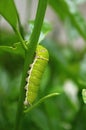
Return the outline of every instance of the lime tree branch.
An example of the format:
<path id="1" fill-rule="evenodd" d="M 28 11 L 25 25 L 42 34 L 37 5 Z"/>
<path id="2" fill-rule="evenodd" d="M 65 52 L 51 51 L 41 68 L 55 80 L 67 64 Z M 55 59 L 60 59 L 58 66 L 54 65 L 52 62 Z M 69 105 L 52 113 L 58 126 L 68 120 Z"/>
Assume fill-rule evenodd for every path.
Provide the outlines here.
<path id="1" fill-rule="evenodd" d="M 17 112 L 16 117 L 15 127 L 14 130 L 20 130 L 21 128 L 23 116 L 24 112 L 23 113 L 24 108 L 23 101 L 24 103 L 25 96 L 25 92 L 24 87 L 26 82 L 25 80 L 27 76 L 27 72 L 30 64 L 33 58 L 33 57 L 37 44 L 41 30 L 44 18 L 47 5 L 47 1 L 49 0 L 39 0 L 37 11 L 34 25 L 34 28 L 30 38 L 30 41 L 28 41 L 29 45 L 27 50 L 26 51 L 26 56 L 25 60 L 23 73 L 22 78 L 20 90 L 20 94 L 19 99 L 18 108 Z"/>

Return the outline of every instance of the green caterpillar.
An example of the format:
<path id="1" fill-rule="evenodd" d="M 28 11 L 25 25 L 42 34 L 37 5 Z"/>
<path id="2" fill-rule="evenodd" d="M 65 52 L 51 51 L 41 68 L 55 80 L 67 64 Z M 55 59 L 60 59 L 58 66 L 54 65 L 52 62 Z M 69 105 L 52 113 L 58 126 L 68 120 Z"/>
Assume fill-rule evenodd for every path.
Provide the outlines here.
<path id="1" fill-rule="evenodd" d="M 40 84 L 40 82 L 42 78 L 43 73 L 45 69 L 49 59 L 49 55 L 47 49 L 40 45 L 38 45 L 36 49 L 36 52 L 34 61 L 32 65 L 31 64 L 31 68 L 28 72 L 29 75 L 26 79 L 27 84 L 26 85 L 25 87 L 26 91 L 26 95 L 24 103 L 26 105 L 30 104 L 31 105 L 34 101 L 36 99 Z"/>
<path id="2" fill-rule="evenodd" d="M 85 104 L 86 104 L 86 89 L 83 89 L 82 92 L 82 97 Z"/>

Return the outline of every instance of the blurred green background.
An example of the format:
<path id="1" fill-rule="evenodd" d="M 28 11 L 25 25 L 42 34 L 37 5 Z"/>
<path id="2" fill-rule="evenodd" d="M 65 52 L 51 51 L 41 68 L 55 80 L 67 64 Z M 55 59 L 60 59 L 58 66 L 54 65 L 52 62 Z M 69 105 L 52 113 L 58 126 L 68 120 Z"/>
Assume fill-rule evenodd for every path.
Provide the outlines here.
<path id="1" fill-rule="evenodd" d="M 51 24 L 52 28 L 50 32 L 46 38 L 42 40 L 40 44 L 41 44 L 47 48 L 49 52 L 50 58 L 48 65 L 45 71 L 41 82 L 39 94 L 38 99 L 50 93 L 55 92 L 61 93 L 59 95 L 49 99 L 44 102 L 29 113 L 26 113 L 25 117 L 24 117 L 22 126 L 22 130 L 86 130 L 86 106 L 83 102 L 81 93 L 83 88 L 86 88 L 86 48 L 85 44 L 86 36 L 86 23 L 85 18 L 83 18 L 81 13 L 79 12 L 79 8 L 85 6 L 86 8 L 86 0 L 75 0 L 67 2 L 66 0 L 53 0 L 49 0 L 49 5 L 46 18 Z M 14 54 L 4 51 L 0 48 L 0 130 L 12 130 L 14 126 L 15 118 L 20 90 L 20 86 L 23 68 L 24 62 L 24 57 L 20 55 Z M 16 34 L 12 30 L 7 23 L 3 23 L 4 19 L 0 15 L 0 46 L 13 46 L 13 44 L 19 42 L 19 40 Z M 24 37 L 28 38 L 29 31 L 28 27 L 29 23 L 27 22 L 30 18 L 34 17 L 33 10 L 35 14 L 35 8 L 37 7 L 32 6 L 36 4 L 30 0 L 24 1 L 28 4 L 27 9 L 25 5 L 27 21 L 22 22 L 23 33 Z M 64 35 L 67 38 L 64 41 Z M 47 16 L 49 15 L 51 16 L 48 19 Z M 63 29 L 65 33 L 61 33 Z M 17 0 L 15 2 L 17 6 Z M 21 9 L 20 7 L 20 12 L 22 12 Z M 34 2 L 37 4 L 37 1 Z M 29 14 L 26 12 L 29 11 Z M 52 16 L 51 14 L 52 11 Z"/>

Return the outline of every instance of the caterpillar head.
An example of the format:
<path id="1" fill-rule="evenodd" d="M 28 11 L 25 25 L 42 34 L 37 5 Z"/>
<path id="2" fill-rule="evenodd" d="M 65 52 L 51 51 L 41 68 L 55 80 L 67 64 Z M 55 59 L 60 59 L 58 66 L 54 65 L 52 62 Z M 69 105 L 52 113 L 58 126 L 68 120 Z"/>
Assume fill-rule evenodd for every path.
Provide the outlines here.
<path id="1" fill-rule="evenodd" d="M 50 59 L 49 58 L 49 54 L 47 50 L 47 49 L 40 45 L 38 45 L 36 49 L 36 56 L 41 57 L 39 58 L 44 58 L 46 60 Z"/>

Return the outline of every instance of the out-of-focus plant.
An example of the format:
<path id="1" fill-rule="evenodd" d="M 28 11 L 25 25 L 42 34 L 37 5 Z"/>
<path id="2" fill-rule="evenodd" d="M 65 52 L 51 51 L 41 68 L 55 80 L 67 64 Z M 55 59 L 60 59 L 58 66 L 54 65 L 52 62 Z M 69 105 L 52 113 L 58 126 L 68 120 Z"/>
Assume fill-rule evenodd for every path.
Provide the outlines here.
<path id="1" fill-rule="evenodd" d="M 27 129 L 34 130 L 86 130 L 86 106 L 83 102 L 82 97 L 82 93 L 84 101 L 85 101 L 86 96 L 84 91 L 86 86 L 86 74 L 85 45 L 83 50 L 77 51 L 73 49 L 72 44 L 74 40 L 81 36 L 84 41 L 86 40 L 86 22 L 80 13 L 78 9 L 78 5 L 85 2 L 85 0 L 41 0 L 38 1 L 38 6 L 35 20 L 32 20 L 28 23 L 30 31 L 27 32 L 25 26 L 22 26 L 19 14 L 16 8 L 14 1 L 6 0 L 0 0 L 0 13 L 1 17 L 0 18 L 4 17 L 5 20 L 10 24 L 13 29 L 15 33 L 7 32 L 5 28 L 0 28 L 0 130 L 7 130 L 11 129 L 20 130 L 18 129 L 27 130 Z M 32 62 L 34 58 L 34 53 L 36 49 L 38 42 L 47 49 L 49 53 L 49 62 L 43 75 L 40 86 L 40 90 L 38 96 L 36 100 L 32 105 L 25 109 L 24 105 L 25 95 L 25 89 L 24 89 L 26 82 L 27 73 L 29 66 Z M 48 22 L 43 22 L 47 5 L 49 5 L 54 12 L 57 17 L 58 15 L 60 19 L 65 26 L 68 38 L 68 43 L 65 47 L 61 45 L 58 41 L 53 38 L 53 36 L 45 38 L 46 34 L 53 29 Z M 56 96 L 59 92 L 60 96 Z M 27 3 L 29 4 L 32 2 L 30 1 Z M 53 96 L 56 97 L 49 98 Z M 30 5 L 27 6 L 30 7 Z"/>

